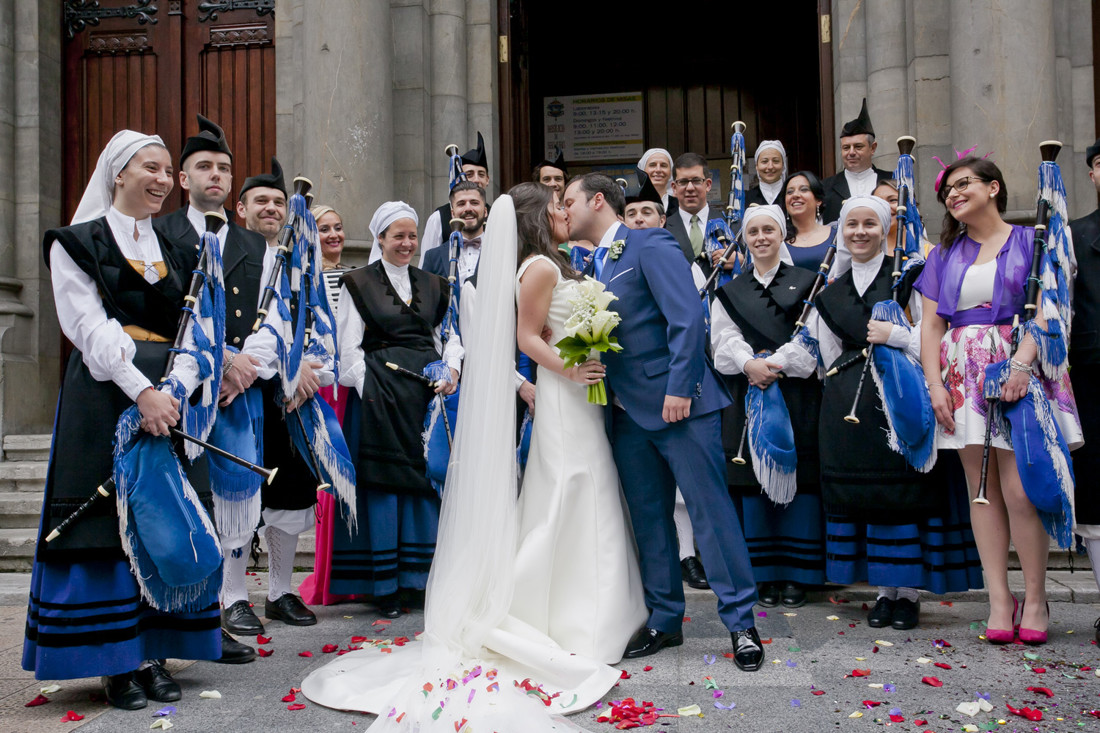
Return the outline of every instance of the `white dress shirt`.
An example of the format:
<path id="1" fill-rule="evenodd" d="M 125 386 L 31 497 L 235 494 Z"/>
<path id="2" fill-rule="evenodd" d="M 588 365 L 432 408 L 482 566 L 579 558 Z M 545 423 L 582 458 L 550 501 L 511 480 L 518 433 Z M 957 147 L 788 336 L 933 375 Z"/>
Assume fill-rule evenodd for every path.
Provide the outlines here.
<path id="1" fill-rule="evenodd" d="M 845 168 L 844 175 L 848 184 L 851 197 L 862 196 L 870 196 L 876 187 L 878 181 L 876 172 L 872 166 L 865 170 L 858 173 L 853 173 Z"/>
<path id="2" fill-rule="evenodd" d="M 365 373 L 365 355 L 361 346 L 365 325 L 357 307 L 343 307 L 337 314 L 337 330 L 341 369 L 339 379 L 341 385 L 354 387 L 362 398 Z M 459 334 L 455 333 L 448 338 L 446 348 L 442 348 L 441 325 L 433 329 L 433 339 L 437 352 L 442 351 L 442 360 L 451 368 L 460 373 L 464 351 Z M 398 296 L 407 304 L 412 300 L 411 283 L 407 266 L 396 266 L 382 259 L 385 273 Z M 339 301 L 354 304 L 345 286 L 341 286 Z"/>
<path id="3" fill-rule="evenodd" d="M 93 378 L 99 381 L 112 381 L 132 400 L 152 384 L 132 362 L 136 349 L 134 342 L 118 321 L 107 316 L 96 282 L 80 268 L 56 239 L 50 246 L 50 271 L 57 313 L 62 331 L 81 353 L 83 361 Z M 152 264 L 164 260 L 150 218 L 136 220 L 111 207 L 106 216 L 107 224 L 123 256 L 129 260 L 140 260 L 146 264 L 144 276 L 148 283 L 160 280 Z M 197 385 L 197 367 L 192 356 L 180 353 L 174 362 L 173 375 L 177 376 L 189 395 Z M 188 339 L 183 346 L 194 348 Z M 175 334 L 160 334 L 169 338 Z M 137 228 L 138 238 L 132 235 Z"/>
<path id="4" fill-rule="evenodd" d="M 709 217 L 709 204 L 705 204 L 701 210 L 694 215 L 688 212 L 682 207 L 676 210 L 683 222 L 685 229 L 690 235 L 691 227 L 691 220 L 693 216 L 698 216 L 700 230 L 705 236 L 706 228 L 706 223 Z"/>

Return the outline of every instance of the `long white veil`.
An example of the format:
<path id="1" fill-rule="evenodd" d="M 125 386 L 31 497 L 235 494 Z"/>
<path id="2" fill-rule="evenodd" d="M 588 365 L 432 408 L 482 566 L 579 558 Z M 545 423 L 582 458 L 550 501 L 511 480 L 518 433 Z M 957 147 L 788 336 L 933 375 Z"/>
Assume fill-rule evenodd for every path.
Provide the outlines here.
<path id="1" fill-rule="evenodd" d="M 525 732 L 581 730 L 555 714 L 569 707 L 523 687 L 521 681 L 552 669 L 550 676 L 561 682 L 603 680 L 618 678 L 618 671 L 568 653 L 508 616 L 513 594 L 516 533 L 515 395 L 513 386 L 515 335 L 515 280 L 518 237 L 514 205 L 509 195 L 495 201 L 487 225 L 478 274 L 476 316 L 463 333 L 466 354 L 457 429 L 445 486 L 435 554 L 427 586 L 425 630 L 419 641 L 399 647 L 367 648 L 346 655 L 311 673 L 302 683 L 303 692 L 310 700 L 331 707 L 375 712 L 379 715 L 369 730 L 388 732 L 484 730 Z"/>

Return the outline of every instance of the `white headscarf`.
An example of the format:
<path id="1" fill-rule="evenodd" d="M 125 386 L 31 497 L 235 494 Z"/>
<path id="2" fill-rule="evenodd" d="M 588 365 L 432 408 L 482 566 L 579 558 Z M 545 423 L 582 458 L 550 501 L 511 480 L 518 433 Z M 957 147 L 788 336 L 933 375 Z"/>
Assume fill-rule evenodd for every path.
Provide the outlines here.
<path id="1" fill-rule="evenodd" d="M 164 145 L 162 139 L 155 135 L 149 135 L 126 129 L 115 134 L 102 151 L 71 222 L 72 225 L 94 220 L 105 216 L 111 207 L 116 178 L 135 154 L 142 148 L 151 144 Z"/>
<path id="2" fill-rule="evenodd" d="M 764 140 L 759 143 L 754 155 L 754 170 L 756 161 L 764 150 L 771 149 L 777 150 L 780 154 L 783 162 L 781 175 L 777 181 L 772 183 L 766 183 L 758 178 L 757 180 L 761 191 L 767 201 L 774 204 L 780 195 L 788 174 L 788 158 L 783 144 L 778 140 Z"/>
<path id="3" fill-rule="evenodd" d="M 754 205 L 747 208 L 742 220 L 741 229 L 742 236 L 752 218 L 763 216 L 770 218 L 777 223 L 781 234 L 780 238 L 779 257 L 781 262 L 793 266 L 793 261 L 786 243 L 787 234 L 786 225 L 786 217 L 783 211 L 776 205 Z"/>
<path id="4" fill-rule="evenodd" d="M 383 203 L 376 211 L 369 224 L 369 229 L 377 244 L 382 233 L 395 221 L 406 218 L 412 219 L 417 226 L 419 225 L 418 217 L 414 209 L 404 201 L 391 201 Z"/>
<path id="5" fill-rule="evenodd" d="M 646 165 L 652 156 L 658 154 L 663 155 L 669 160 L 670 170 L 674 162 L 671 155 L 666 149 L 660 148 L 650 148 L 644 153 L 637 163 L 637 167 L 644 172 Z"/>
<path id="6" fill-rule="evenodd" d="M 852 257 L 844 237 L 844 223 L 853 209 L 866 207 L 873 210 L 879 218 L 883 228 L 882 250 L 884 254 L 888 247 L 887 236 L 890 226 L 892 216 L 889 203 L 883 199 L 872 196 L 856 196 L 846 200 L 841 209 L 837 222 L 837 231 L 836 235 L 837 251 L 833 268 L 829 279 L 835 279 L 849 270 L 852 264 Z"/>

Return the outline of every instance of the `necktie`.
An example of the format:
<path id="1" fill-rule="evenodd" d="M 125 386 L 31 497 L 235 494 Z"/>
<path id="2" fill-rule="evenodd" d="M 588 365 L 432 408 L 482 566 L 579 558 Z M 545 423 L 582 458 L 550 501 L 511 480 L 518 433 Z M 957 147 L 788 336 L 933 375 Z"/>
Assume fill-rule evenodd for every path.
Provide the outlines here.
<path id="1" fill-rule="evenodd" d="M 598 247 L 594 254 L 594 268 L 595 276 L 598 281 L 602 276 L 602 272 L 609 249 L 606 247 Z"/>
<path id="2" fill-rule="evenodd" d="M 695 256 L 697 257 L 702 253 L 703 239 L 703 234 L 699 222 L 699 218 L 697 214 L 693 214 L 690 220 L 691 226 L 689 234 L 690 242 Z"/>

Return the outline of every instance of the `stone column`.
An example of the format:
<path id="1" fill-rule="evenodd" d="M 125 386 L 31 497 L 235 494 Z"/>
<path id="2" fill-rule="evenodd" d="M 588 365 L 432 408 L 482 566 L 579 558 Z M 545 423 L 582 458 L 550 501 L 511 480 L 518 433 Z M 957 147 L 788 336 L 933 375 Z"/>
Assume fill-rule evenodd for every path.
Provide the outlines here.
<path id="1" fill-rule="evenodd" d="M 395 196 L 415 207 L 424 222 L 433 209 L 443 201 L 435 199 L 430 182 L 432 170 L 443 171 L 446 165 L 442 150 L 433 150 L 429 136 L 431 128 L 430 23 L 424 0 L 392 0 L 393 45 L 394 163 Z"/>
<path id="2" fill-rule="evenodd" d="M 908 40 L 911 51 L 909 65 L 910 133 L 918 140 L 914 156 L 918 203 L 930 239 L 935 242 L 941 227 L 942 211 L 936 199 L 933 185 L 940 168 L 932 156 L 948 161 L 952 148 L 950 69 L 950 7 L 940 0 L 907 0 L 907 12 Z"/>
<path id="3" fill-rule="evenodd" d="M 467 110 L 466 0 L 429 0 L 431 107 L 430 160 L 442 159 L 444 148 L 451 143 L 458 145 L 460 152 L 466 152 L 476 141 L 476 130 L 468 127 Z M 436 206 L 446 201 L 448 177 L 444 159 L 444 165 L 432 164 L 430 168 L 430 199 Z M 491 130 L 482 130 L 488 145 L 492 137 Z"/>
<path id="4" fill-rule="evenodd" d="M 868 110 L 877 134 L 878 145 L 874 161 L 875 166 L 889 170 L 896 167 L 897 156 L 896 138 L 904 134 L 913 134 L 910 125 L 907 59 L 907 43 L 908 29 L 903 5 L 894 0 L 866 0 L 866 39 Z"/>
<path id="5" fill-rule="evenodd" d="M 952 135 L 957 147 L 964 149 L 976 144 L 979 156 L 989 151 L 1004 174 L 1009 191 L 1008 218 L 1015 221 L 1034 220 L 1035 179 L 1039 156 L 1038 143 L 1059 134 L 1057 119 L 1057 90 L 1053 0 L 972 0 L 951 4 L 951 91 Z"/>
<path id="6" fill-rule="evenodd" d="M 1092 0 L 1067 0 L 1060 3 L 1058 22 L 1060 29 L 1058 36 L 1060 62 L 1059 77 L 1064 75 L 1067 81 L 1059 87 L 1059 109 L 1067 128 L 1062 134 L 1067 147 L 1059 157 L 1067 187 L 1069 212 L 1072 218 L 1084 216 L 1097 207 L 1097 196 L 1084 164 L 1084 150 L 1096 141 L 1096 101 L 1094 91 L 1094 55 L 1098 49 L 1092 49 L 1092 28 L 1097 19 L 1092 16 Z"/>
<path id="7" fill-rule="evenodd" d="M 867 21 L 867 11 L 864 6 L 864 0 L 834 0 L 832 7 L 832 37 L 834 72 L 834 106 L 835 128 L 838 135 L 845 121 L 852 119 L 859 113 L 862 99 L 868 94 Z M 838 171 L 844 170 L 839 151 L 839 139 L 822 141 L 825 151 L 832 149 Z"/>
<path id="8" fill-rule="evenodd" d="M 289 147 L 298 170 L 314 181 L 315 201 L 335 206 L 342 213 L 348 235 L 346 250 L 353 260 L 367 248 L 370 238 L 368 231 L 369 218 L 380 203 L 393 197 L 393 43 L 389 0 L 326 0 L 322 7 L 305 6 L 291 19 L 302 46 L 290 65 L 280 64 L 278 74 L 281 81 L 297 74 L 301 92 L 301 107 L 293 112 L 295 139 L 280 139 L 280 151 Z"/>
<path id="9" fill-rule="evenodd" d="M 0 171 L 14 171 L 15 121 L 15 20 L 14 0 L 0 0 Z M 15 251 L 15 188 L 19 178 L 12 175 L 0 176 L 0 278 L 11 277 L 14 268 Z"/>
<path id="10" fill-rule="evenodd" d="M 472 144 L 476 138 L 476 131 L 480 130 L 484 134 L 492 182 L 488 193 L 490 202 L 495 195 L 503 193 L 499 187 L 499 158 L 496 145 L 498 139 L 495 109 L 497 102 L 495 78 L 498 61 L 498 51 L 494 26 L 496 3 L 491 0 L 466 0 L 467 62 L 466 96 L 467 102 L 467 125 Z"/>

